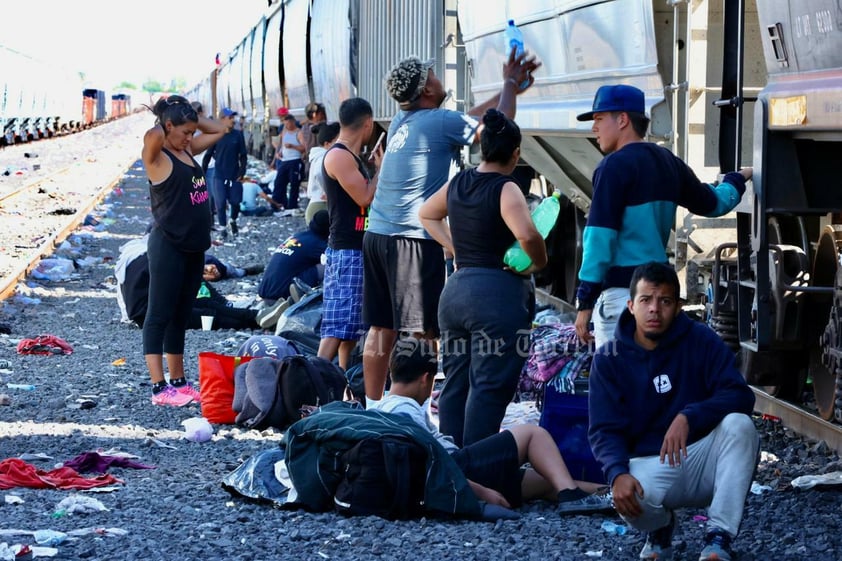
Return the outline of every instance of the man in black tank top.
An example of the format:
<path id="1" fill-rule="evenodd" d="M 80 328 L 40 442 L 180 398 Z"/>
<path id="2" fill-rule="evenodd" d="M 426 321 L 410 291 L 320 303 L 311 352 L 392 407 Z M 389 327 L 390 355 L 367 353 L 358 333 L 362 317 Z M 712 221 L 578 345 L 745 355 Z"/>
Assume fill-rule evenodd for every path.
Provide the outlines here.
<path id="1" fill-rule="evenodd" d="M 323 161 L 323 180 L 330 220 L 330 226 L 324 284 L 324 304 L 318 356 L 331 361 L 339 353 L 339 365 L 344 368 L 348 367 L 351 353 L 366 327 L 362 321 L 362 239 L 368 223 L 368 208 L 376 190 L 377 172 L 370 178 L 365 166 L 358 156 L 363 144 L 369 140 L 374 129 L 373 112 L 369 103 L 361 98 L 352 98 L 342 103 L 339 110 L 340 132 L 336 144 L 328 151 Z M 374 152 L 374 168 L 379 171 L 382 149 Z"/>

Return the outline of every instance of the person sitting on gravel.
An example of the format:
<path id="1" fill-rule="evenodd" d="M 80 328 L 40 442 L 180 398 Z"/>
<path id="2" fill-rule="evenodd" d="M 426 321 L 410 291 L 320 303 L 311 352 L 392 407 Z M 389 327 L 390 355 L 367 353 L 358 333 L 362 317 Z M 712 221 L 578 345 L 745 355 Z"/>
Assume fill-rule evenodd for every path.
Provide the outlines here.
<path id="1" fill-rule="evenodd" d="M 290 286 L 297 277 L 310 286 L 320 285 L 324 274 L 324 268 L 321 264 L 321 258 L 326 249 L 329 230 L 329 218 L 328 211 L 322 210 L 316 213 L 309 224 L 308 229 L 295 233 L 289 237 L 276 249 L 267 266 L 258 286 L 258 296 L 270 306 L 278 300 L 290 298 Z"/>
<path id="2" fill-rule="evenodd" d="M 618 343 L 614 352 L 599 352 L 594 356 L 589 379 L 589 441 L 611 487 L 617 512 L 635 528 L 648 533 L 640 559 L 667 561 L 673 559 L 672 536 L 676 524 L 676 508 L 708 506 L 707 534 L 699 561 L 731 561 L 730 542 L 738 532 L 757 461 L 759 439 L 751 417 L 755 398 L 735 364 L 734 354 L 710 328 L 681 313 L 679 278 L 671 266 L 654 262 L 639 266 L 633 273 L 627 309 L 622 312 L 615 334 Z"/>
<path id="3" fill-rule="evenodd" d="M 509 508 L 518 508 L 523 502 L 540 499 L 558 502 L 558 511 L 563 514 L 585 513 L 611 510 L 611 498 L 600 484 L 574 480 L 568 470 L 553 438 L 544 428 L 533 424 L 521 424 L 461 448 L 454 443 L 451 437 L 442 434 L 431 420 L 423 405 L 430 397 L 438 366 L 436 353 L 430 340 L 408 337 L 398 340 L 392 351 L 389 364 L 391 385 L 388 395 L 370 408 L 386 412 L 406 415 L 431 432 L 456 461 L 480 501 Z M 522 467 L 527 462 L 532 466 L 526 469 Z"/>
<path id="4" fill-rule="evenodd" d="M 118 284 L 117 297 L 123 322 L 133 322 L 142 328 L 147 314 L 150 275 L 149 270 L 149 263 L 146 251 L 148 236 L 144 236 L 123 245 L 115 266 L 115 274 Z M 186 329 L 202 329 L 201 316 L 214 316 L 212 329 L 259 329 L 260 321 L 269 311 L 235 307 L 230 301 L 207 281 L 203 280 L 194 299 Z"/>

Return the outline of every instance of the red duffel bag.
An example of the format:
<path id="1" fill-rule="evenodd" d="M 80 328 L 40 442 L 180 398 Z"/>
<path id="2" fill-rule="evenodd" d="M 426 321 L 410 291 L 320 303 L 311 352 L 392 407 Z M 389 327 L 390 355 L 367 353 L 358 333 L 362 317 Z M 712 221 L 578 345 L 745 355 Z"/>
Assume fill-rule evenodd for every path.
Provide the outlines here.
<path id="1" fill-rule="evenodd" d="M 237 413 L 232 408 L 234 393 L 234 375 L 236 367 L 252 359 L 248 356 L 232 356 L 209 352 L 201 352 L 199 356 L 199 378 L 202 416 L 211 423 L 218 424 L 234 424 Z"/>

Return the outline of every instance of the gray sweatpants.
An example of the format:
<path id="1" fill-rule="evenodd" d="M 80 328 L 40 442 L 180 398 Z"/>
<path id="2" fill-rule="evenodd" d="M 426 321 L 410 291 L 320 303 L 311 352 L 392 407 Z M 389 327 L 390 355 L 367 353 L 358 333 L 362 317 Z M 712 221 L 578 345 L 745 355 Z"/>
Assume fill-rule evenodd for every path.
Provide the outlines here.
<path id="1" fill-rule="evenodd" d="M 733 413 L 726 416 L 720 424 L 707 436 L 688 447 L 688 455 L 679 466 L 671 467 L 666 461 L 662 465 L 658 456 L 634 458 L 630 460 L 630 474 L 640 482 L 644 492 L 641 502 L 644 514 L 635 518 L 625 518 L 630 525 L 642 531 L 649 532 L 665 526 L 669 523 L 672 510 L 683 507 L 708 507 L 708 530 L 715 528 L 725 531 L 733 537 L 737 534 L 743 514 L 745 499 L 750 488 L 757 461 L 759 439 L 751 417 L 744 414 Z"/>

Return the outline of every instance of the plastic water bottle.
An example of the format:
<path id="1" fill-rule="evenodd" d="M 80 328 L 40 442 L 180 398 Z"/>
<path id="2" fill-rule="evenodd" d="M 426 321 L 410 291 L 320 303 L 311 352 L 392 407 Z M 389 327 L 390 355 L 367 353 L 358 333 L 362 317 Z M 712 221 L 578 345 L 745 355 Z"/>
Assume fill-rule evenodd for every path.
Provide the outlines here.
<path id="1" fill-rule="evenodd" d="M 560 211 L 560 192 L 556 191 L 551 196 L 544 199 L 532 213 L 532 220 L 541 236 L 545 240 L 556 223 Z M 515 241 L 511 247 L 507 250 L 504 256 L 504 263 L 517 272 L 522 272 L 529 268 L 532 263 L 531 259 L 521 247 L 519 242 Z"/>
<path id="2" fill-rule="evenodd" d="M 515 51 L 515 56 L 521 56 L 524 52 L 524 46 L 523 35 L 519 28 L 515 25 L 514 20 L 510 19 L 504 32 L 505 51 L 504 53 L 507 58 L 514 47 Z M 520 84 L 519 88 L 522 90 L 526 89 L 529 85 L 529 81 L 528 79 Z"/>
<path id="3" fill-rule="evenodd" d="M 621 524 L 617 524 L 609 520 L 605 520 L 601 525 L 602 530 L 606 532 L 621 536 L 626 534 L 627 530 L 626 526 Z"/>

